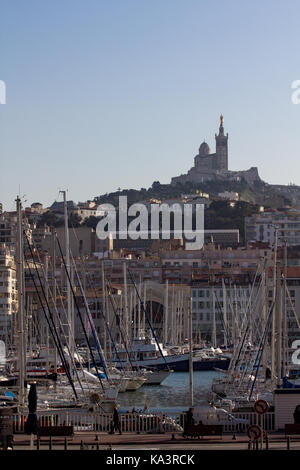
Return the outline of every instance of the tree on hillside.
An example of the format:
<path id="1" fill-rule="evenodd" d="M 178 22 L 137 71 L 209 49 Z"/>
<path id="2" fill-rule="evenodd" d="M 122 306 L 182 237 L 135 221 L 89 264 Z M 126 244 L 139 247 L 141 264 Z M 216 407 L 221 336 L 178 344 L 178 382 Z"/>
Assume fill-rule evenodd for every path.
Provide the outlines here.
<path id="1" fill-rule="evenodd" d="M 81 225 L 82 221 L 82 220 L 79 215 L 75 213 L 71 213 L 68 217 L 68 226 L 71 227 L 79 227 Z"/>
<path id="2" fill-rule="evenodd" d="M 96 229 L 96 227 L 100 219 L 94 216 L 90 216 L 83 221 L 82 225 L 85 226 L 90 227 Z"/>
<path id="3" fill-rule="evenodd" d="M 152 189 L 156 190 L 160 189 L 161 184 L 160 183 L 159 181 L 154 181 L 152 185 Z"/>
<path id="4" fill-rule="evenodd" d="M 41 216 L 37 224 L 37 228 L 42 227 L 46 225 L 49 227 L 58 227 L 63 225 L 64 223 L 64 221 L 62 217 L 58 217 L 55 213 L 51 211 L 47 211 Z"/>

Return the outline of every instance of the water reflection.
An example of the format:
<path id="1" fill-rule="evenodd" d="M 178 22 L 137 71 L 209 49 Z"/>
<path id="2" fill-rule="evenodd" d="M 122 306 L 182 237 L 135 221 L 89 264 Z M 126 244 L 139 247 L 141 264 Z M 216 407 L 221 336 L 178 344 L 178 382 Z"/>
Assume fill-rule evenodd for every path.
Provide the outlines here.
<path id="1" fill-rule="evenodd" d="M 133 407 L 136 409 L 140 409 L 147 405 L 150 410 L 161 409 L 167 411 L 167 409 L 184 409 L 189 406 L 189 372 L 177 372 L 171 374 L 160 386 L 143 386 L 137 391 L 122 393 L 118 394 L 118 401 L 122 409 L 131 411 Z M 214 371 L 194 371 L 194 406 L 206 403 L 210 395 L 211 385 L 214 377 L 218 378 L 224 374 Z"/>

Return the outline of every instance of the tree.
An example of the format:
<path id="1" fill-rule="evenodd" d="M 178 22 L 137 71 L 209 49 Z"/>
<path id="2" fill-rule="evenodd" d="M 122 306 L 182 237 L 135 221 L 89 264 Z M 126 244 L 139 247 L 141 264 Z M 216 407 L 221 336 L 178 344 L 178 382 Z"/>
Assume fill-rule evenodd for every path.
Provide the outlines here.
<path id="1" fill-rule="evenodd" d="M 57 227 L 63 225 L 64 222 L 62 217 L 58 217 L 55 213 L 51 211 L 47 211 L 41 216 L 37 224 L 37 227 L 42 227 L 45 225 L 49 226 L 50 227 Z"/>
<path id="2" fill-rule="evenodd" d="M 75 213 L 71 213 L 68 217 L 68 226 L 71 227 L 79 227 L 81 225 L 82 221 L 82 220 L 79 215 Z"/>
<path id="3" fill-rule="evenodd" d="M 152 189 L 156 190 L 160 189 L 161 184 L 160 183 L 159 181 L 154 181 L 152 185 Z"/>
<path id="4" fill-rule="evenodd" d="M 83 221 L 82 225 L 96 229 L 96 227 L 100 219 L 94 216 L 90 216 Z"/>

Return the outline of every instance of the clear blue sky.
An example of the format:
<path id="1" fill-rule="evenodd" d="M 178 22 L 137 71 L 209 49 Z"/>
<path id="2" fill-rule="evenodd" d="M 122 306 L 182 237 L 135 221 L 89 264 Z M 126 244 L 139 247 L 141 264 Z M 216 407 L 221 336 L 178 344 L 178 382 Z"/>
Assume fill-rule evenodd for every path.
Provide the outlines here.
<path id="1" fill-rule="evenodd" d="M 199 146 L 204 139 L 215 149 L 214 135 L 219 126 L 219 115 L 223 112 L 225 132 L 229 132 L 229 168 L 236 171 L 258 165 L 260 176 L 269 183 L 300 183 L 300 106 L 291 103 L 291 83 L 300 78 L 300 0 L 186 0 L 1 0 L 0 29 L 0 79 L 7 83 L 7 105 L 0 105 L 0 200 L 8 211 L 15 207 L 14 199 L 19 192 L 26 195 L 26 205 L 38 201 L 47 206 L 57 199 L 59 189 L 68 189 L 68 198 L 79 202 L 121 188 L 149 187 L 155 179 L 168 184 L 172 176 L 184 173 L 191 167 Z"/>

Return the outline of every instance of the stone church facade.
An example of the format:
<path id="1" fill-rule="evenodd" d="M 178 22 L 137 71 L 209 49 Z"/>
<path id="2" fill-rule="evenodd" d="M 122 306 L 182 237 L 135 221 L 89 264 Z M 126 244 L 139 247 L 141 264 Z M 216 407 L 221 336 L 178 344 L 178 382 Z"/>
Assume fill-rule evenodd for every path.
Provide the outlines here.
<path id="1" fill-rule="evenodd" d="M 225 136 L 224 129 L 224 119 L 221 114 L 220 119 L 219 133 L 215 134 L 216 146 L 216 153 L 210 153 L 210 148 L 206 142 L 202 143 L 199 148 L 199 153 L 194 158 L 194 166 L 185 174 L 172 178 L 171 184 L 191 182 L 194 183 L 200 183 L 205 181 L 218 179 L 229 180 L 239 180 L 243 177 L 249 184 L 253 184 L 255 180 L 260 180 L 257 168 L 253 167 L 245 171 L 232 171 L 228 170 L 228 132 Z"/>

